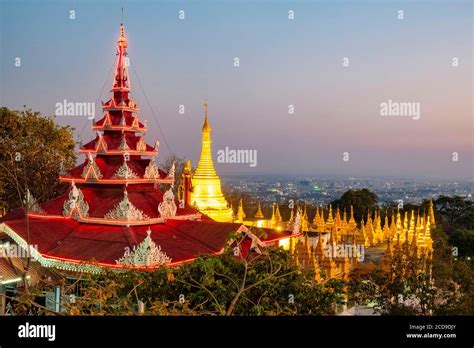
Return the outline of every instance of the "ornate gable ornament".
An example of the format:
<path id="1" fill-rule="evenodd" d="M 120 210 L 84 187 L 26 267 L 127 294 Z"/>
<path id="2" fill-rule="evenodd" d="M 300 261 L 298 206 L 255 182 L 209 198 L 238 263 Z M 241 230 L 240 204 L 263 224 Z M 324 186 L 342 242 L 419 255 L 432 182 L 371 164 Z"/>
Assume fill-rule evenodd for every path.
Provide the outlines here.
<path id="1" fill-rule="evenodd" d="M 160 177 L 159 170 L 156 164 L 155 163 L 155 158 L 153 157 L 150 161 L 148 165 L 145 170 L 144 178 L 151 179 L 161 178 Z"/>
<path id="2" fill-rule="evenodd" d="M 169 178 L 174 179 L 175 175 L 175 162 L 173 162 L 171 168 L 170 166 L 170 170 L 169 170 L 167 175 L 166 178 L 171 179 Z"/>
<path id="3" fill-rule="evenodd" d="M 171 186 L 170 189 L 165 192 L 163 196 L 163 201 L 159 203 L 158 208 L 158 212 L 160 213 L 160 217 L 165 218 L 165 219 L 173 217 L 176 215 L 177 207 L 174 200 L 174 195 Z"/>
<path id="4" fill-rule="evenodd" d="M 143 136 L 142 136 L 137 143 L 136 147 L 136 151 L 146 151 L 146 144 Z"/>
<path id="5" fill-rule="evenodd" d="M 119 150 L 126 151 L 130 150 L 130 149 L 127 143 L 126 138 L 124 135 L 122 135 L 121 140 L 121 142 L 119 146 Z"/>
<path id="6" fill-rule="evenodd" d="M 103 127 L 109 127 L 113 124 L 111 122 L 109 113 L 107 112 L 105 116 L 105 121 L 104 119 Z M 106 105 L 103 103 L 102 101 L 102 105 Z"/>
<path id="7" fill-rule="evenodd" d="M 123 163 L 121 166 L 120 166 L 112 177 L 113 178 L 131 179 L 138 178 L 138 175 L 127 165 L 127 161 L 125 159 Z"/>
<path id="8" fill-rule="evenodd" d="M 40 206 L 38 202 L 36 200 L 31 194 L 29 190 L 30 189 L 27 189 L 26 196 L 26 202 L 25 202 L 28 208 L 28 211 L 31 212 L 40 214 L 44 214 L 45 212 Z"/>
<path id="9" fill-rule="evenodd" d="M 135 221 L 146 220 L 150 218 L 140 210 L 135 207 L 128 199 L 128 194 L 127 190 L 124 190 L 124 197 L 120 203 L 119 203 L 110 211 L 104 216 L 107 219 L 121 220 L 130 221 Z"/>
<path id="10" fill-rule="evenodd" d="M 96 147 L 96 152 L 107 152 L 107 145 L 105 141 L 104 140 L 102 132 L 98 132 L 98 136 L 99 138 Z"/>
<path id="11" fill-rule="evenodd" d="M 82 178 L 87 179 L 92 178 L 98 180 L 102 178 L 103 176 L 99 168 L 96 163 L 94 158 L 91 153 L 88 153 L 89 160 L 88 164 L 84 167 L 82 174 Z"/>
<path id="12" fill-rule="evenodd" d="M 80 189 L 76 187 L 74 181 L 71 184 L 71 190 L 69 191 L 69 195 L 68 199 L 64 202 L 63 209 L 63 215 L 67 217 L 71 216 L 76 219 L 80 217 L 88 217 L 89 204 L 84 200 L 84 195 Z"/>
<path id="13" fill-rule="evenodd" d="M 138 117 L 134 116 L 133 116 L 134 118 L 132 123 L 132 127 L 135 128 L 139 128 Z"/>
<path id="14" fill-rule="evenodd" d="M 166 253 L 161 250 L 161 246 L 157 246 L 155 242 L 151 239 L 151 231 L 148 227 L 147 235 L 143 241 L 139 245 L 134 246 L 132 250 L 128 249 L 124 253 L 123 257 L 116 261 L 117 264 L 130 267 L 150 267 L 165 266 L 171 263 L 171 258 L 166 255 Z"/>
<path id="15" fill-rule="evenodd" d="M 294 222 L 292 225 L 292 232 L 293 234 L 297 234 L 300 232 L 301 222 L 301 217 L 299 209 L 297 209 L 297 212 L 295 217 Z"/>

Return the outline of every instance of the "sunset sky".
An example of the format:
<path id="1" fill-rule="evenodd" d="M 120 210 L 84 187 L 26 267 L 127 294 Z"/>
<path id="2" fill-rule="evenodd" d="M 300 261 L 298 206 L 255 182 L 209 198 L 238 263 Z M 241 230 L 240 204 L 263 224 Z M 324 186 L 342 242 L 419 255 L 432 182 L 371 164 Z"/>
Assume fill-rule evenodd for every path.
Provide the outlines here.
<path id="1" fill-rule="evenodd" d="M 122 3 L 129 49 L 132 96 L 141 108 L 140 118 L 149 120 L 148 144 L 160 138 L 161 160 L 170 153 L 145 100 L 135 69 L 172 151 L 179 156 L 189 158 L 195 166 L 199 155 L 204 98 L 208 97 L 210 122 L 213 128 L 213 153 L 222 148 L 258 150 L 258 165 L 216 164 L 219 174 L 280 174 L 473 178 L 473 74 L 472 1 L 462 1 L 137 1 L 0 1 L 0 105 L 22 110 L 23 105 L 51 116 L 58 101 L 93 102 L 109 99 L 112 75 L 107 75 L 115 59 L 115 45 L 118 38 Z M 384 117 L 380 115 L 380 104 L 389 101 L 420 103 L 421 115 L 419 121 L 408 117 Z M 76 127 L 75 135 L 87 142 L 93 135 L 87 117 L 57 117 L 58 124 Z M 295 10 L 295 20 L 288 20 L 288 10 Z M 179 104 L 185 105 L 185 115 L 178 114 Z M 296 112 L 290 116 L 287 108 L 292 103 Z M 179 10 L 185 10 L 185 20 L 178 19 Z M 234 57 L 240 57 L 240 67 L 234 67 Z M 343 57 L 349 57 L 349 67 L 343 67 Z M 343 162 L 343 152 L 349 152 L 349 162 Z M 70 9 L 76 12 L 76 20 L 69 19 Z M 404 11 L 404 20 L 397 19 L 399 9 Z M 21 57 L 21 67 L 15 67 L 16 57 Z M 458 58 L 459 66 L 452 67 L 453 57 Z M 459 161 L 453 162 L 453 151 L 458 153 Z M 100 119 L 102 114 L 98 106 L 95 112 Z"/>

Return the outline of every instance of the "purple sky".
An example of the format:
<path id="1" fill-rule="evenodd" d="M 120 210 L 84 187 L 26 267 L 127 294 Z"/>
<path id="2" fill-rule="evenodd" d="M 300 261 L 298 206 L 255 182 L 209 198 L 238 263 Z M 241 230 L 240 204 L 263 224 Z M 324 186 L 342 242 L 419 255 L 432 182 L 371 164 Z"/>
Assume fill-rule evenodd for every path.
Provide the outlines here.
<path id="1" fill-rule="evenodd" d="M 123 1 L 130 57 L 171 149 L 177 155 L 189 158 L 196 165 L 200 150 L 200 133 L 203 117 L 203 100 L 208 97 L 210 121 L 213 127 L 213 153 L 222 148 L 257 150 L 259 163 L 254 168 L 246 164 L 216 164 L 220 174 L 296 174 L 354 176 L 390 176 L 468 178 L 473 177 L 472 66 L 472 3 L 468 1 L 379 2 L 375 1 L 263 1 L 176 1 Z M 110 75 L 103 93 L 98 95 L 114 60 L 120 20 L 120 4 L 108 1 L 7 1 L 0 2 L 0 104 L 16 109 L 26 105 L 45 114 L 54 114 L 54 104 L 61 101 L 93 102 L 109 98 Z M 162 160 L 169 154 L 133 69 L 131 69 L 132 96 L 141 108 L 141 120 L 147 119 L 149 124 L 148 143 L 160 138 Z M 409 117 L 385 117 L 380 115 L 380 104 L 389 101 L 420 103 L 421 112 L 419 121 Z M 73 125 L 85 143 L 93 136 L 86 117 L 58 117 L 57 123 Z M 233 67 L 233 57 L 240 57 L 240 68 Z M 288 10 L 295 10 L 295 20 L 288 20 Z M 178 11 L 185 10 L 186 20 L 179 20 Z M 185 105 L 185 115 L 178 114 L 179 104 Z M 295 115 L 288 114 L 289 104 L 295 105 Z M 343 57 L 349 57 L 349 67 L 343 67 Z M 453 56 L 458 58 L 459 67 L 452 67 Z M 69 19 L 70 9 L 76 12 L 76 20 Z M 397 19 L 399 9 L 404 11 L 404 20 Z M 21 57 L 21 68 L 14 65 L 16 57 Z M 343 161 L 343 152 L 349 152 L 349 161 Z M 457 152 L 459 160 L 453 161 L 453 152 Z"/>

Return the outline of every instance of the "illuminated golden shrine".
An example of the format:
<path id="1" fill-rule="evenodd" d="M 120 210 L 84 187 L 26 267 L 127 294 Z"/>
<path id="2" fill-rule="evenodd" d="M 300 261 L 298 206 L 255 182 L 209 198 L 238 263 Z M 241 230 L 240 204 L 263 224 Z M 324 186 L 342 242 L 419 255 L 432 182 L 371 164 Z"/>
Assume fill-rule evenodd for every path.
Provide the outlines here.
<path id="1" fill-rule="evenodd" d="M 220 222 L 233 222 L 233 212 L 225 198 L 221 190 L 221 183 L 220 179 L 216 173 L 213 162 L 211 150 L 211 133 L 212 129 L 208 119 L 208 104 L 206 99 L 205 105 L 205 117 L 202 129 L 202 146 L 200 159 L 197 168 L 192 176 L 190 198 L 191 204 L 198 208 L 201 212 L 213 219 Z"/>
<path id="2" fill-rule="evenodd" d="M 260 203 L 258 203 L 257 212 L 253 218 L 247 218 L 243 203 L 241 199 L 236 220 L 246 225 L 258 228 L 264 227 L 279 231 L 291 230 L 296 223 L 303 235 L 298 238 L 290 239 L 281 239 L 278 243 L 279 247 L 290 251 L 297 265 L 315 269 L 315 280 L 320 281 L 332 278 L 348 279 L 350 273 L 356 269 L 370 271 L 379 266 L 384 271 L 391 271 L 392 260 L 397 253 L 406 258 L 414 256 L 420 259 L 431 260 L 433 253 L 433 242 L 430 229 L 435 226 L 435 220 L 433 203 L 430 199 L 428 213 L 422 213 L 393 211 L 385 211 L 385 217 L 382 221 L 381 212 L 377 209 L 367 214 L 366 220 L 362 219 L 357 223 L 354 217 L 354 213 L 352 205 L 349 214 L 344 211 L 342 215 L 338 207 L 334 213 L 331 204 L 325 209 L 317 206 L 312 221 L 308 218 L 307 205 L 298 206 L 291 210 L 289 221 L 283 221 L 278 204 L 273 204 L 271 218 L 265 217 L 262 212 Z M 368 251 L 385 249 L 379 265 L 369 262 L 364 262 L 361 247 Z M 323 276 L 319 272 L 324 271 Z M 391 214 L 391 224 L 389 218 Z"/>

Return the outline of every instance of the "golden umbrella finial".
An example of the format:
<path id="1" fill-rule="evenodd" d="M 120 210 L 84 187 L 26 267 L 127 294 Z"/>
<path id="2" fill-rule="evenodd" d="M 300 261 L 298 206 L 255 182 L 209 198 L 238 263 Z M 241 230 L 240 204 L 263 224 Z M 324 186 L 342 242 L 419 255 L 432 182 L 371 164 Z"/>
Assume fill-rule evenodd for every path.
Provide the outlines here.
<path id="1" fill-rule="evenodd" d="M 211 131 L 211 128 L 208 119 L 208 100 L 206 97 L 204 105 L 205 109 L 205 118 L 203 127 L 203 131 Z"/>

